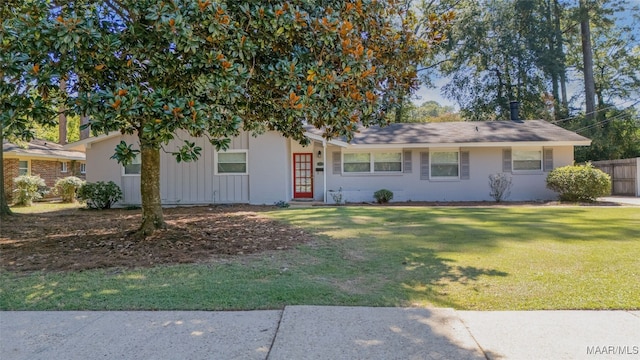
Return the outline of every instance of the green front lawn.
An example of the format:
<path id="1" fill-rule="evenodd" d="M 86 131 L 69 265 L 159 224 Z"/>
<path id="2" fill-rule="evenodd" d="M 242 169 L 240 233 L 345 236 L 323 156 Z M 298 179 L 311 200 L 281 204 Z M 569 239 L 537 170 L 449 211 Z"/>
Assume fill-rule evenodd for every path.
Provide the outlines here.
<path id="1" fill-rule="evenodd" d="M 278 308 L 295 304 L 391 306 L 433 306 L 483 310 L 559 309 L 640 309 L 640 209 L 631 207 L 488 207 L 466 208 L 444 207 L 319 207 L 273 211 L 269 216 L 304 228 L 318 235 L 318 240 L 292 251 L 248 256 L 195 265 L 161 266 L 149 269 L 84 271 L 75 273 L 54 273 L 16 274 L 0 271 L 0 309 L 198 309 L 202 310 Z"/>

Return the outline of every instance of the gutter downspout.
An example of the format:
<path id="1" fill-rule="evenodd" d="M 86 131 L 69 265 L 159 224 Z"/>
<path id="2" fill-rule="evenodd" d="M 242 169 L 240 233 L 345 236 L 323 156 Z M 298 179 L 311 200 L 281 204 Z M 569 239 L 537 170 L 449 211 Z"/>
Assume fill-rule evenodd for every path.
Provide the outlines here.
<path id="1" fill-rule="evenodd" d="M 325 139 L 323 139 L 323 203 L 326 204 L 327 202 L 327 191 L 326 187 L 327 181 L 327 171 L 328 171 L 326 150 L 327 148 L 327 144 Z"/>

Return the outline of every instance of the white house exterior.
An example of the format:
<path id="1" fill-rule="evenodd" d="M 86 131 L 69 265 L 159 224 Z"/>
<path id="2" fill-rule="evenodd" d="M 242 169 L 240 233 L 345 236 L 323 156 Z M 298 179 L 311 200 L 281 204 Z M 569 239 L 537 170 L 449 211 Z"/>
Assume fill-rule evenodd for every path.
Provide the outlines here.
<path id="1" fill-rule="evenodd" d="M 170 143 L 161 154 L 161 194 L 163 205 L 233 203 L 271 204 L 275 202 L 307 199 L 332 203 L 334 193 L 341 189 L 343 198 L 346 202 L 371 202 L 374 192 L 383 188 L 393 191 L 395 201 L 474 201 L 491 200 L 488 179 L 490 174 L 505 172 L 511 176 L 513 185 L 509 200 L 546 200 L 556 198 L 557 194 L 547 189 L 545 179 L 551 168 L 573 164 L 574 146 L 590 145 L 589 139 L 541 120 L 514 121 L 392 124 L 386 127 L 362 128 L 349 143 L 342 140 L 323 140 L 320 130 L 309 128 L 306 135 L 313 143 L 305 147 L 274 132 L 253 136 L 245 132 L 232 140 L 229 150 L 218 152 L 203 138 L 190 139 L 203 149 L 198 161 L 178 164 L 169 152 L 176 150 L 180 142 Z M 71 148 L 86 147 L 86 181 L 113 181 L 121 186 L 124 193 L 123 205 L 140 203 L 139 164 L 123 167 L 110 157 L 121 140 L 135 144 L 136 137 L 117 134 L 86 139 L 67 146 Z"/>

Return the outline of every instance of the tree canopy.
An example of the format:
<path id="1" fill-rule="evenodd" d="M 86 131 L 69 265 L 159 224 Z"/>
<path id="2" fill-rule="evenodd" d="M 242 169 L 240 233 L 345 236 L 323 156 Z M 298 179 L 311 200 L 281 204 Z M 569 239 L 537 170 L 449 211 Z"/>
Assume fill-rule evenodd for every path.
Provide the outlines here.
<path id="1" fill-rule="evenodd" d="M 30 26 L 39 32 L 41 40 L 23 43 L 29 52 L 41 41 L 43 58 L 20 73 L 36 77 L 35 87 L 45 93 L 54 82 L 63 80 L 67 88 L 58 94 L 65 100 L 64 108 L 77 115 L 91 115 L 90 127 L 94 134 L 117 131 L 138 136 L 138 145 L 120 143 L 113 157 L 126 165 L 139 155 L 142 160 L 141 184 L 143 217 L 142 235 L 164 226 L 159 193 L 159 150 L 183 131 L 193 136 L 206 136 L 217 149 L 226 149 L 231 138 L 242 130 L 254 132 L 273 130 L 304 143 L 304 123 L 324 129 L 326 138 L 341 136 L 351 137 L 357 125 L 385 124 L 386 114 L 394 109 L 402 97 L 418 87 L 415 65 L 439 38 L 441 22 L 434 20 L 424 25 L 423 37 L 416 36 L 414 30 L 415 17 L 408 2 L 390 0 L 382 1 L 233 1 L 149 0 L 57 1 L 33 0 L 33 9 L 20 14 L 11 11 L 10 26 L 17 37 Z M 174 154 L 179 162 L 196 160 L 201 149 L 184 138 L 184 145 Z M 56 74 L 47 78 L 44 73 Z"/>
<path id="2" fill-rule="evenodd" d="M 443 87 L 443 94 L 458 105 L 463 118 L 470 120 L 509 120 L 509 102 L 515 100 L 521 103 L 520 117 L 527 119 L 546 119 L 591 138 L 594 146 L 576 152 L 576 161 L 616 158 L 623 156 L 640 156 L 636 146 L 640 125 L 637 100 L 640 93 L 640 38 L 640 10 L 638 5 L 626 0 L 571 1 L 553 0 L 495 0 L 490 1 L 442 0 L 428 3 L 438 8 L 455 7 L 456 17 L 447 36 L 449 40 L 444 47 L 436 49 L 431 76 L 444 77 L 450 81 Z M 586 57 L 593 61 L 593 95 L 589 95 L 583 80 Z M 581 27 L 588 25 L 592 55 L 585 57 Z M 594 97 L 595 110 L 586 111 L 584 105 L 589 97 Z"/>

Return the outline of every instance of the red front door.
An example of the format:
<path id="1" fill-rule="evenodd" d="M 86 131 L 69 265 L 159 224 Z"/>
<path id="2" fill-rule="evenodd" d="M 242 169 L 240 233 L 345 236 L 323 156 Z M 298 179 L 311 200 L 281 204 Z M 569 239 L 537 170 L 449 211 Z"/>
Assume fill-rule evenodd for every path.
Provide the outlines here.
<path id="1" fill-rule="evenodd" d="M 294 198 L 313 198 L 313 153 L 293 153 L 294 179 Z"/>

